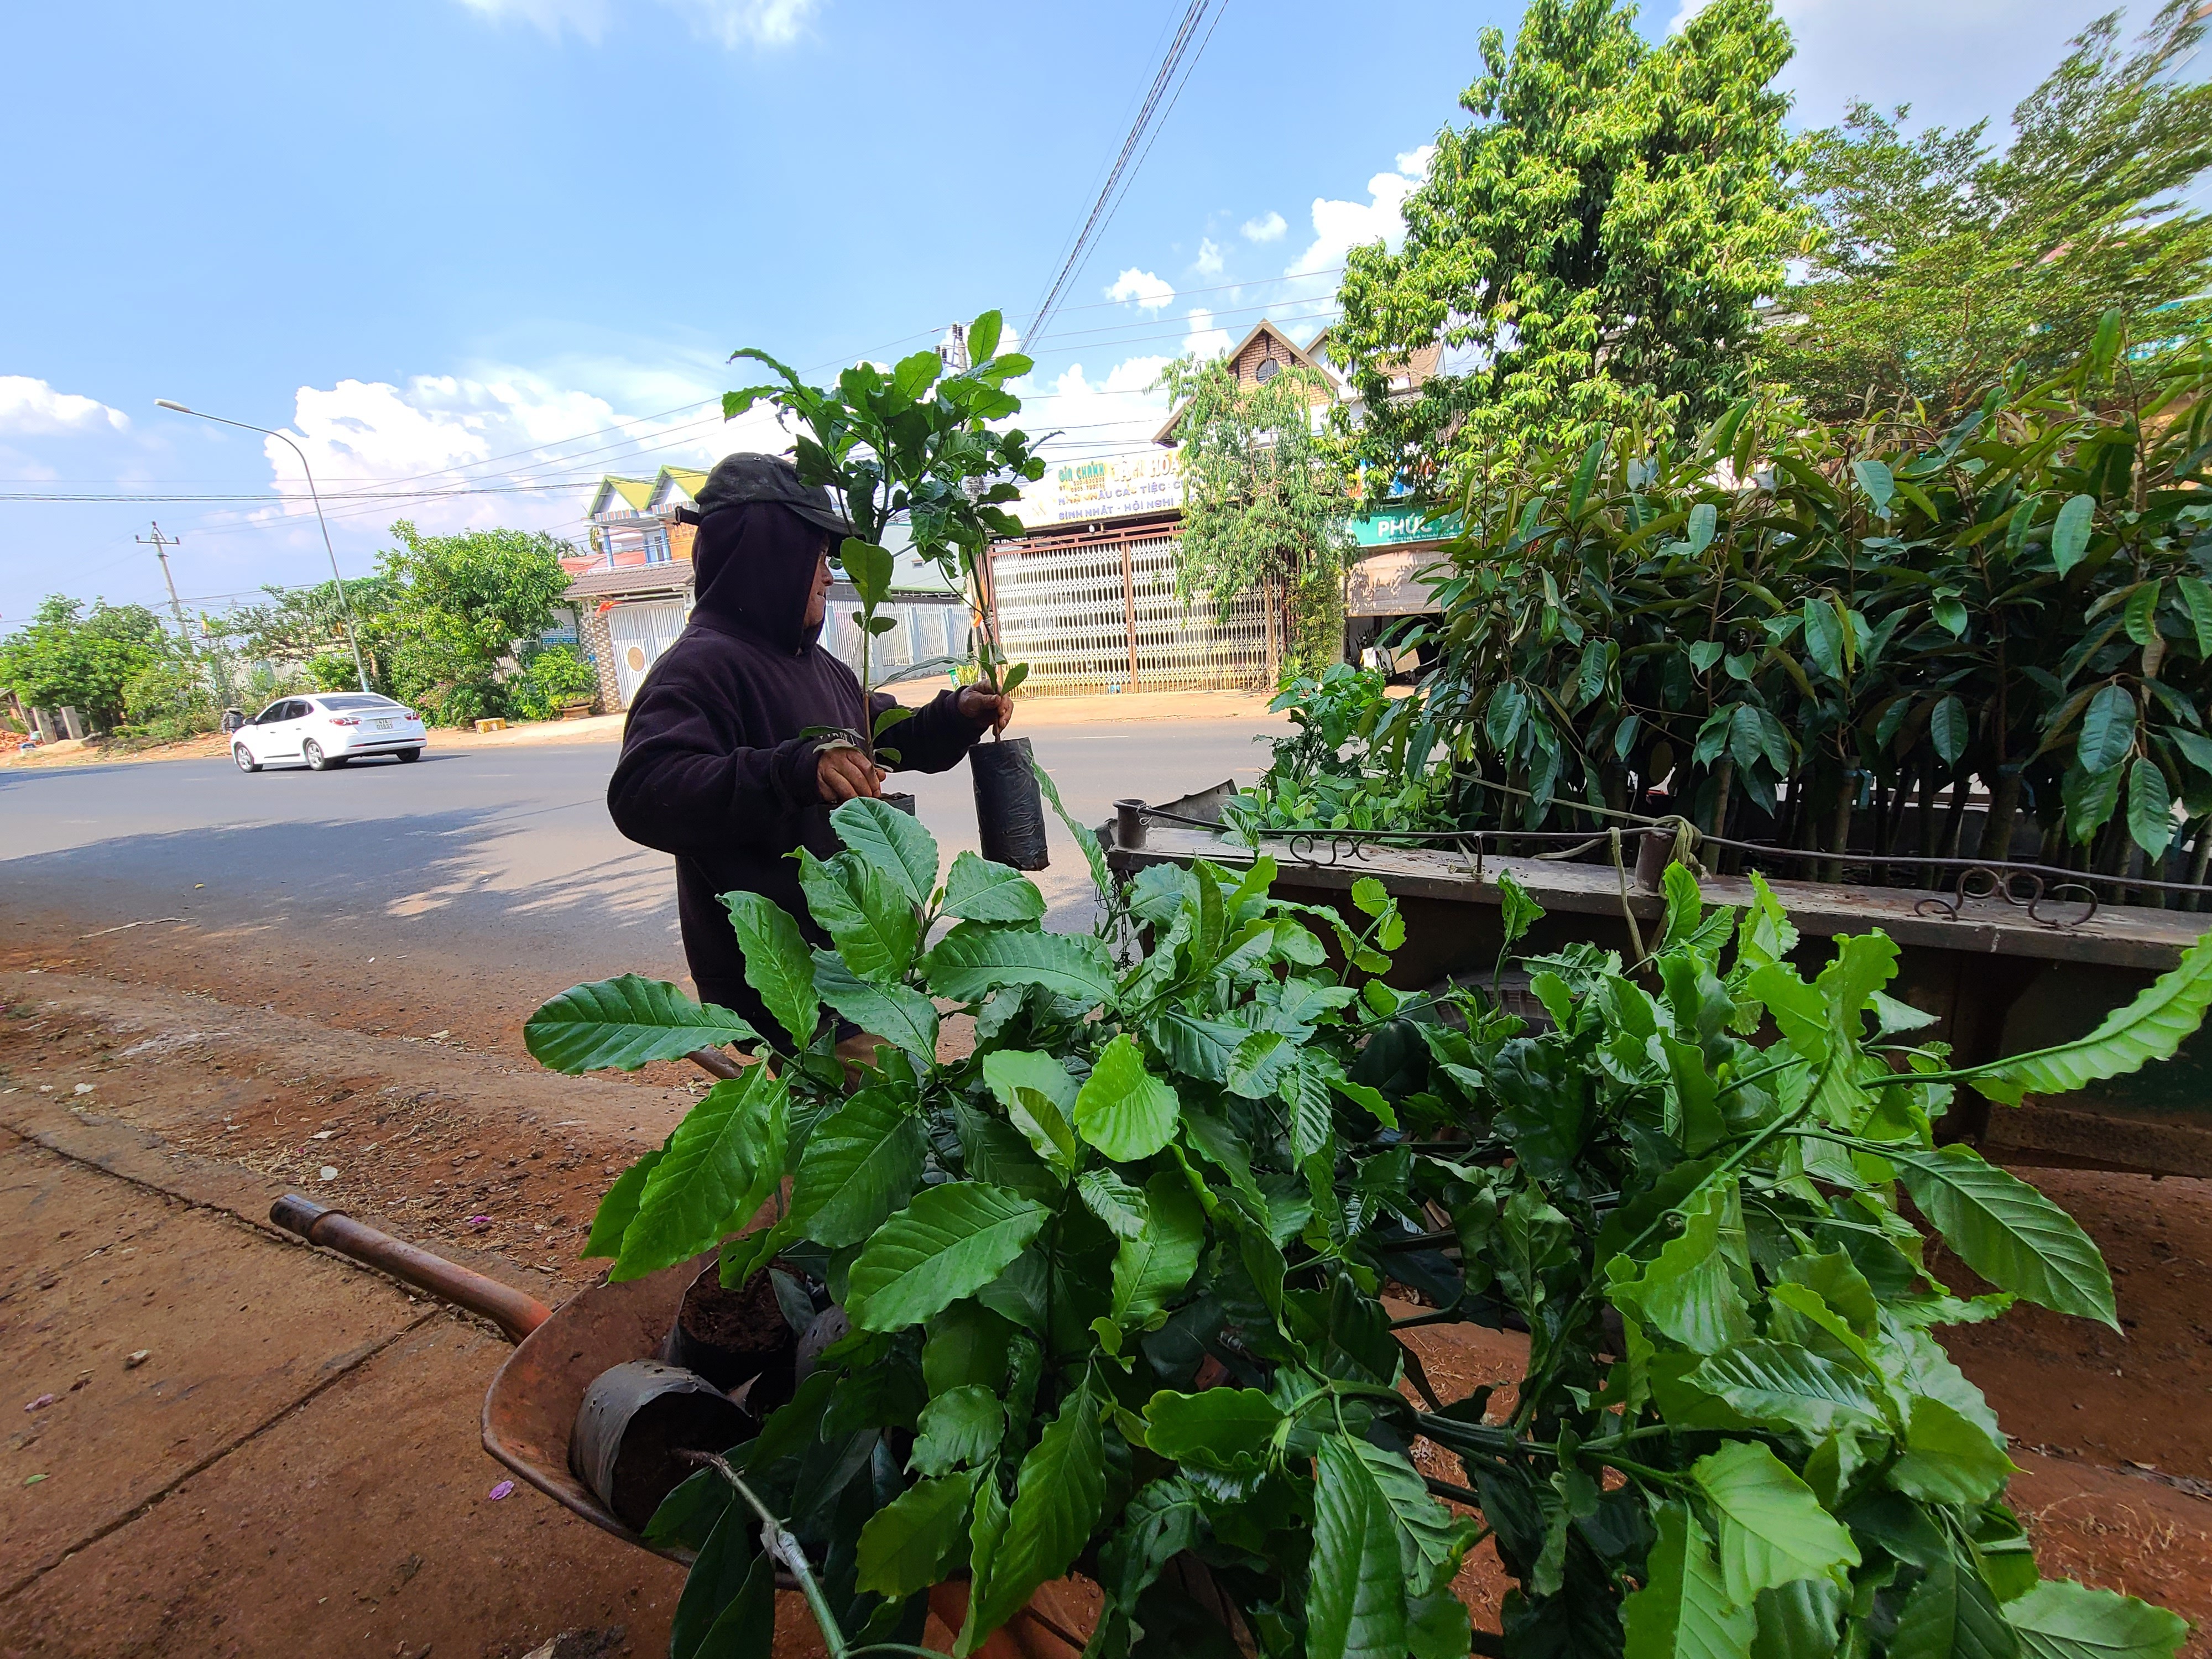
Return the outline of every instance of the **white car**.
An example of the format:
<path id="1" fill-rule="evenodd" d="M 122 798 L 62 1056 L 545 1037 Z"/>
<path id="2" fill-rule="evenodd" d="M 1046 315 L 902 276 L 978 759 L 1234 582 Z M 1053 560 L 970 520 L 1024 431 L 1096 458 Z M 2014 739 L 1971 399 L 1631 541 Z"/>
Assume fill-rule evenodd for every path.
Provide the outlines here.
<path id="1" fill-rule="evenodd" d="M 423 724 L 418 713 L 379 694 L 338 692 L 279 699 L 232 733 L 234 758 L 241 772 L 258 772 L 266 764 L 300 763 L 318 772 L 343 765 L 356 757 L 395 754 L 403 763 L 419 760 L 427 739 Z"/>

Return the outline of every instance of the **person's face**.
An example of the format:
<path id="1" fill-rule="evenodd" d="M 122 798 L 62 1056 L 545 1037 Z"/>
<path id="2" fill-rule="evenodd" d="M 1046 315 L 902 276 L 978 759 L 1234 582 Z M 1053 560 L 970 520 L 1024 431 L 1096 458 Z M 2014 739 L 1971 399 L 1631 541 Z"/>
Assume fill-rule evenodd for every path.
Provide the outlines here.
<path id="1" fill-rule="evenodd" d="M 818 626 L 825 619 L 828 597 L 832 578 L 826 544 L 818 555 L 813 586 L 809 596 L 804 618 L 804 626 L 809 628 Z"/>

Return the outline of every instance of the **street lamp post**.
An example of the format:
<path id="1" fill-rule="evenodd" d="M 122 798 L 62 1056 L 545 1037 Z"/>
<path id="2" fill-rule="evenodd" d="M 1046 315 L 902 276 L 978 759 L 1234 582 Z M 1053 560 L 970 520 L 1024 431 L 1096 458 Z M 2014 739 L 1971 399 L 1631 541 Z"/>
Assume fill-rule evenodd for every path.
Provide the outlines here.
<path id="1" fill-rule="evenodd" d="M 283 432 L 195 410 L 171 399 L 156 399 L 156 406 L 169 410 L 255 432 L 280 440 L 293 448 L 301 462 L 325 543 L 339 599 L 347 637 L 356 664 L 361 690 L 367 693 L 370 688 L 349 605 L 307 459 L 297 443 Z"/>

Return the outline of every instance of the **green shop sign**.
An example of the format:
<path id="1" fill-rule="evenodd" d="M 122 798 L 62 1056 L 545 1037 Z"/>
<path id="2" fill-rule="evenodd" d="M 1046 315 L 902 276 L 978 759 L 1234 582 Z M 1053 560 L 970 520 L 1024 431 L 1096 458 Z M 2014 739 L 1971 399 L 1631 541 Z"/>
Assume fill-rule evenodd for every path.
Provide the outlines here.
<path id="1" fill-rule="evenodd" d="M 1462 524 L 1458 514 L 1452 514 L 1432 520 L 1426 514 L 1417 512 L 1374 514 L 1349 520 L 1348 526 L 1357 546 L 1376 548 L 1441 541 L 1458 533 Z"/>

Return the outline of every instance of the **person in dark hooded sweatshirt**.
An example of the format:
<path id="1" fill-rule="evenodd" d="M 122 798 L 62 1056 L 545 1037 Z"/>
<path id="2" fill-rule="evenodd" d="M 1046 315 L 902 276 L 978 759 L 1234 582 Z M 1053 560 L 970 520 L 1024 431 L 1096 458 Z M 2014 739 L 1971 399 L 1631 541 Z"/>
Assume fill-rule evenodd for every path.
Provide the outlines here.
<path id="1" fill-rule="evenodd" d="M 702 1000 L 732 1009 L 779 1042 L 781 1030 L 744 979 L 744 957 L 719 895 L 740 889 L 762 894 L 792 915 L 811 943 L 830 943 L 810 917 L 799 883 L 798 847 L 826 859 L 842 848 L 829 813 L 845 799 L 880 795 L 883 771 L 859 751 L 801 732 L 830 726 L 859 733 L 895 700 L 878 693 L 867 716 L 854 671 L 819 645 L 831 578 L 828 555 L 853 527 L 835 512 L 826 489 L 805 487 L 788 460 L 742 453 L 718 463 L 696 498 L 699 519 L 693 554 L 696 600 L 684 631 L 648 672 L 629 711 L 622 754 L 607 789 L 614 823 L 628 839 L 676 856 L 682 941 Z M 1011 699 L 972 685 L 944 692 L 895 730 L 902 769 L 938 773 L 956 765 L 982 736 L 1010 718 Z"/>

